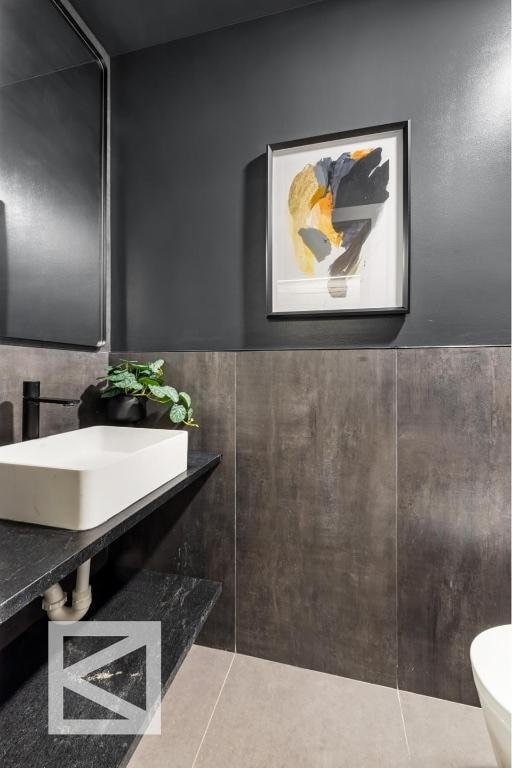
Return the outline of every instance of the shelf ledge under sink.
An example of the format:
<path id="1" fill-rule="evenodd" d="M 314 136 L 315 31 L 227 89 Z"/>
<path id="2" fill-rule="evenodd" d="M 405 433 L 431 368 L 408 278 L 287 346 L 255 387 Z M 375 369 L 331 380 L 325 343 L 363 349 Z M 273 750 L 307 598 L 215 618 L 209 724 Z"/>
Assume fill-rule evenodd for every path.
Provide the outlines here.
<path id="1" fill-rule="evenodd" d="M 0 625 L 24 607 L 51 585 L 59 581 L 81 564 L 102 550 L 143 519 L 215 467 L 221 460 L 221 455 L 213 453 L 189 452 L 187 470 L 167 483 L 158 488 L 95 528 L 78 531 L 0 520 Z"/>

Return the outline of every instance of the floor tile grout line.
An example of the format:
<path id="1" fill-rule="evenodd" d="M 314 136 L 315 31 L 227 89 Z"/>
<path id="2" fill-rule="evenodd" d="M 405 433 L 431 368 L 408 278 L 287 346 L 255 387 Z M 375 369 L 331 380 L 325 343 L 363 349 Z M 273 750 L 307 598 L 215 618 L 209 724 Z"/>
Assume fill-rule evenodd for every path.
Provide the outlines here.
<path id="1" fill-rule="evenodd" d="M 220 689 L 204 731 L 200 742 L 192 763 L 191 768 L 195 768 L 199 756 L 211 723 L 220 700 L 229 675 L 235 659 L 236 653 L 233 652 L 232 658 L 227 671 L 225 675 Z"/>
<path id="2" fill-rule="evenodd" d="M 396 653 L 395 676 L 397 700 L 398 702 L 408 758 L 409 763 L 411 759 L 411 753 L 409 744 L 399 688 L 399 667 L 398 658 L 399 636 L 399 612 L 398 587 L 399 583 L 398 572 L 398 350 L 395 350 L 395 452 L 395 623 Z"/>
<path id="3" fill-rule="evenodd" d="M 401 700 L 400 691 L 397 684 L 396 693 L 401 717 L 402 725 L 405 741 L 409 763 L 412 757 L 409 744 L 404 714 Z"/>

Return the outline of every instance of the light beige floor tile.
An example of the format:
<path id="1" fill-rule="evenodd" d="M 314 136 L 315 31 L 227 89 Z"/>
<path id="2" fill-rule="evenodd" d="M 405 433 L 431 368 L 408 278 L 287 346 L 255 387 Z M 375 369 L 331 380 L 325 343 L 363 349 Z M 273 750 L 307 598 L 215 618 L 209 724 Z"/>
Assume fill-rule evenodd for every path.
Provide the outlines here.
<path id="1" fill-rule="evenodd" d="M 401 768 L 408 765 L 402 722 L 396 690 L 237 654 L 194 768 L 372 768 Z"/>
<path id="2" fill-rule="evenodd" d="M 127 768 L 191 768 L 193 761 L 214 707 L 233 656 L 230 652 L 216 650 L 195 645 L 191 649 L 171 686 L 163 699 L 161 717 L 161 736 L 147 736 L 143 737 L 129 763 Z"/>
<path id="3" fill-rule="evenodd" d="M 497 768 L 486 729 L 481 709 L 416 694 L 401 691 L 400 696 L 411 757 L 411 768 Z"/>

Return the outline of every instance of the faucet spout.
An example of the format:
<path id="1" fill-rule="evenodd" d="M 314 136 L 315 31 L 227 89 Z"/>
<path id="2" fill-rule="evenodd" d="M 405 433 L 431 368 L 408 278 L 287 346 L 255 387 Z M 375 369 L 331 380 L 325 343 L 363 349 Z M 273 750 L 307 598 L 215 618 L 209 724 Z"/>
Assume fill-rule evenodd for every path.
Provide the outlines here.
<path id="1" fill-rule="evenodd" d="M 54 398 L 40 397 L 36 398 L 32 397 L 24 397 L 25 402 L 40 403 L 44 403 L 57 404 L 61 405 L 65 407 L 74 406 L 80 405 L 81 401 L 77 399 L 68 399 Z"/>
<path id="2" fill-rule="evenodd" d="M 22 425 L 22 440 L 24 441 L 39 438 L 39 425 L 40 403 L 44 403 L 57 404 L 66 407 L 75 407 L 80 405 L 81 400 L 66 398 L 67 399 L 43 397 L 40 396 L 40 381 L 23 381 L 23 402 Z"/>

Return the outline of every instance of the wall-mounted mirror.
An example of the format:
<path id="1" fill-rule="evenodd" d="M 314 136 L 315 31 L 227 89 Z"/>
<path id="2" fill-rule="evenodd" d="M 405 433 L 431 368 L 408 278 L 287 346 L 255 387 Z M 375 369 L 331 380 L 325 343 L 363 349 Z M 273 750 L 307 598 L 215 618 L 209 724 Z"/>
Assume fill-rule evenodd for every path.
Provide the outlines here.
<path id="1" fill-rule="evenodd" d="M 0 337 L 81 346 L 98 346 L 105 342 L 105 269 L 104 222 L 106 90 L 105 70 L 99 54 L 76 27 L 59 0 L 0 0 Z"/>

